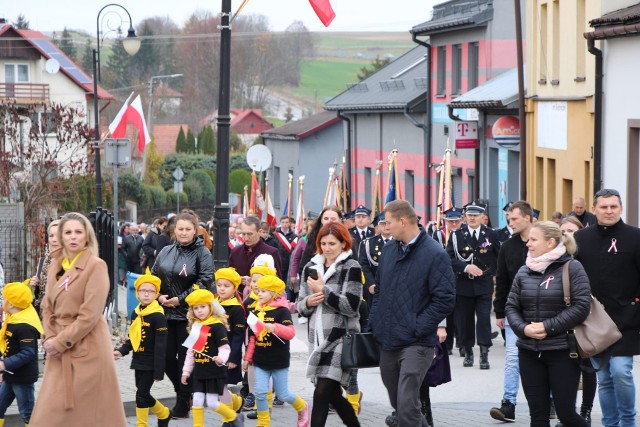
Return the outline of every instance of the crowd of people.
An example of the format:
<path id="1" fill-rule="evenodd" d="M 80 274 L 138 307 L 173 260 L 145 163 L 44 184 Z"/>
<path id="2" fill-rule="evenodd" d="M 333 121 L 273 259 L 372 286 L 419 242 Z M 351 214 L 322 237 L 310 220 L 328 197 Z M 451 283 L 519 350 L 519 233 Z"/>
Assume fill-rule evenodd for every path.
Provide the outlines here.
<path id="1" fill-rule="evenodd" d="M 49 224 L 47 256 L 41 274 L 25 282 L 5 284 L 2 292 L 5 317 L 0 334 L 2 385 L 0 389 L 0 427 L 7 407 L 17 399 L 21 419 L 31 426 L 126 426 L 114 361 L 132 352 L 131 369 L 135 371 L 137 426 L 148 426 L 150 412 L 156 416 L 158 426 L 169 426 L 170 420 L 192 417 L 194 427 L 204 426 L 205 409 L 218 413 L 224 426 L 244 426 L 244 414 L 262 427 L 271 425 L 271 406 L 289 403 L 298 415 L 298 427 L 324 426 L 329 414 L 335 411 L 346 426 L 358 426 L 364 393 L 358 385 L 358 369 L 345 369 L 340 361 L 347 332 L 371 331 L 380 349 L 380 374 L 394 412 L 385 419 L 387 426 L 434 426 L 429 383 L 425 380 L 436 351 L 459 352 L 464 367 L 473 368 L 477 345 L 479 369 L 490 370 L 489 350 L 501 332 L 506 346 L 503 401 L 488 412 L 495 420 L 514 422 L 520 382 L 526 398 L 532 427 L 550 426 L 552 418 L 558 417 L 557 426 L 589 427 L 595 394 L 599 392 L 603 426 L 635 427 L 635 387 L 632 374 L 633 355 L 640 353 L 640 229 L 623 223 L 620 193 L 607 188 L 594 194 L 592 213 L 587 212 L 584 199 L 575 198 L 570 214 L 553 214 L 550 221 L 538 221 L 538 213 L 525 200 L 507 204 L 504 209 L 508 225 L 500 230 L 491 228 L 485 205 L 478 201 L 444 211 L 443 224 L 429 223 L 424 228 L 410 203 L 400 200 L 390 202 L 371 224 L 371 211 L 361 205 L 349 213 L 327 205 L 316 219 L 307 219 L 296 236 L 293 219 L 284 215 L 276 228 L 254 216 L 236 218 L 229 226 L 229 259 L 227 267 L 214 270 L 211 227 L 189 210 L 156 219 L 153 224 L 121 224 L 119 244 L 119 281 L 124 283 L 127 271 L 134 274 L 138 305 L 133 312 L 127 340 L 113 349 L 107 324 L 102 314 L 109 287 L 107 265 L 98 257 L 97 240 L 88 218 L 72 212 Z M 589 360 L 574 356 L 571 333 L 589 314 L 592 295 L 601 302 L 623 335 L 617 343 Z M 315 387 L 309 403 L 289 390 L 290 341 L 296 334 L 293 315 L 307 324 L 309 353 L 306 375 Z M 171 409 L 152 397 L 152 385 L 167 374 L 177 396 Z M 35 400 L 38 339 L 46 353 L 44 379 Z M 568 268 L 570 303 L 565 300 L 562 283 L 565 264 Z M 582 388 L 582 403 L 575 410 L 579 384 Z M 491 309 L 498 330 L 492 332 Z"/>

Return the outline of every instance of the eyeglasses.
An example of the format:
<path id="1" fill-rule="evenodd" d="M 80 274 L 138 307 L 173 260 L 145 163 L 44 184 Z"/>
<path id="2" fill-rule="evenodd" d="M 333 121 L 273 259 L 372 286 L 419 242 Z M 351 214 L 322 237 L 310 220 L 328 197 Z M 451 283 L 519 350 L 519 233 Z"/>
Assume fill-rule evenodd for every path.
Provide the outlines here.
<path id="1" fill-rule="evenodd" d="M 602 197 L 615 196 L 620 197 L 620 193 L 617 190 L 613 189 L 602 189 L 595 193 L 594 198 L 597 199 L 598 197 Z"/>
<path id="2" fill-rule="evenodd" d="M 156 293 L 156 291 L 155 290 L 145 289 L 139 289 L 138 292 L 138 294 L 143 295 L 155 295 Z"/>

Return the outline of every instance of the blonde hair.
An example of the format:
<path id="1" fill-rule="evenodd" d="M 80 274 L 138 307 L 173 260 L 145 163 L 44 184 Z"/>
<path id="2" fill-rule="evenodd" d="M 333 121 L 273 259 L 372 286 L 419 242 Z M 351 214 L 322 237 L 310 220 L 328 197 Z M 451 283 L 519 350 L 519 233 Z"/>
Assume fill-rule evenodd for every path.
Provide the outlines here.
<path id="1" fill-rule="evenodd" d="M 54 227 L 58 227 L 59 226 L 61 221 L 60 219 L 57 219 L 50 222 L 47 228 L 47 233 L 50 233 L 52 228 Z"/>
<path id="2" fill-rule="evenodd" d="M 553 239 L 556 241 L 556 244 L 563 243 L 566 249 L 568 254 L 572 255 L 576 252 L 577 246 L 575 241 L 572 235 L 568 233 L 563 234 L 558 224 L 552 221 L 541 221 L 536 223 L 531 227 L 538 229 L 542 232 L 544 240 L 548 240 Z"/>
<path id="3" fill-rule="evenodd" d="M 217 311 L 215 305 L 216 301 L 215 300 L 210 304 L 206 304 L 210 307 L 210 312 L 209 316 L 217 319 L 221 321 L 227 330 L 229 329 L 228 322 L 223 308 L 221 313 Z M 193 307 L 190 306 L 187 313 L 188 324 L 187 328 L 187 332 L 191 333 L 192 326 L 195 322 L 199 320 L 195 315 L 193 311 Z"/>
<path id="4" fill-rule="evenodd" d="M 94 256 L 99 257 L 99 252 L 97 240 L 92 224 L 87 217 L 80 213 L 76 212 L 71 212 L 64 215 L 60 220 L 57 234 L 59 243 L 63 248 L 63 252 L 66 253 L 66 249 L 63 243 L 62 234 L 66 223 L 73 220 L 78 221 L 81 223 L 85 231 L 87 242 L 85 248 L 87 250 Z"/>

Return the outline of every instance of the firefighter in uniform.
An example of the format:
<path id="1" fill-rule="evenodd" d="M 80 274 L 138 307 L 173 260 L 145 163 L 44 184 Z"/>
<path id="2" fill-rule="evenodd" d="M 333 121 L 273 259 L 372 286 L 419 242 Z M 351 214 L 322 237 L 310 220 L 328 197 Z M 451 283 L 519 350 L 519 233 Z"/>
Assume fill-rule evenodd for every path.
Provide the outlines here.
<path id="1" fill-rule="evenodd" d="M 385 219 L 385 214 L 381 213 L 375 219 L 373 225 L 380 228 L 380 234 L 371 237 L 364 240 L 359 255 L 359 261 L 365 280 L 365 287 L 363 295 L 370 308 L 372 299 L 374 292 L 375 282 L 375 278 L 377 270 L 379 257 L 380 257 L 384 246 L 391 238 L 390 230 Z"/>
<path id="2" fill-rule="evenodd" d="M 447 246 L 447 251 L 452 260 L 452 267 L 457 276 L 456 285 L 456 304 L 454 312 L 458 337 L 465 353 L 463 366 L 470 367 L 474 365 L 474 358 L 473 349 L 476 339 L 480 348 L 480 369 L 489 369 L 488 352 L 492 344 L 491 323 L 490 317 L 498 252 L 501 245 L 495 231 L 481 224 L 480 215 L 484 212 L 484 208 L 476 204 L 472 203 L 465 207 L 465 223 L 457 230 L 450 234 Z"/>
<path id="3" fill-rule="evenodd" d="M 353 242 L 352 246 L 353 256 L 354 260 L 360 260 L 359 256 L 361 244 L 366 238 L 374 237 L 375 233 L 373 228 L 369 226 L 371 213 L 371 210 L 367 208 L 363 205 L 359 205 L 353 212 L 355 216 L 355 227 L 349 229 Z"/>

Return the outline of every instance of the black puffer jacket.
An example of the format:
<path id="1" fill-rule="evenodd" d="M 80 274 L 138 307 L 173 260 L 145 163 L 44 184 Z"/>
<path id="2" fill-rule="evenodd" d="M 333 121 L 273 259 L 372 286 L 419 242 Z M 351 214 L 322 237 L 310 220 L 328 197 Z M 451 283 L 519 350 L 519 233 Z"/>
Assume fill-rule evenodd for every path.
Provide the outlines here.
<path id="1" fill-rule="evenodd" d="M 188 306 L 184 300 L 191 292 L 195 290 L 194 285 L 198 285 L 200 289 L 207 289 L 213 292 L 213 283 L 215 271 L 211 252 L 204 245 L 202 239 L 198 238 L 187 246 L 182 246 L 177 242 L 163 248 L 157 256 L 156 261 L 152 269 L 152 273 L 161 279 L 161 285 L 160 294 L 172 298 L 177 296 L 180 302 L 180 306 L 176 308 L 163 307 L 167 320 L 185 320 Z"/>
<path id="2" fill-rule="evenodd" d="M 535 351 L 560 350 L 569 348 L 566 332 L 584 321 L 589 314 L 591 301 L 591 294 L 588 277 L 582 265 L 565 254 L 549 266 L 544 273 L 538 273 L 525 266 L 521 267 L 516 276 L 506 306 L 506 315 L 510 326 L 519 339 L 517 344 L 519 348 Z M 525 327 L 532 322 L 543 322 L 547 334 L 546 338 L 540 340 L 527 337 L 524 332 Z M 569 270 L 571 299 L 571 304 L 568 308 L 565 304 L 562 281 L 562 273 L 563 265 L 567 262 L 571 262 Z"/>

